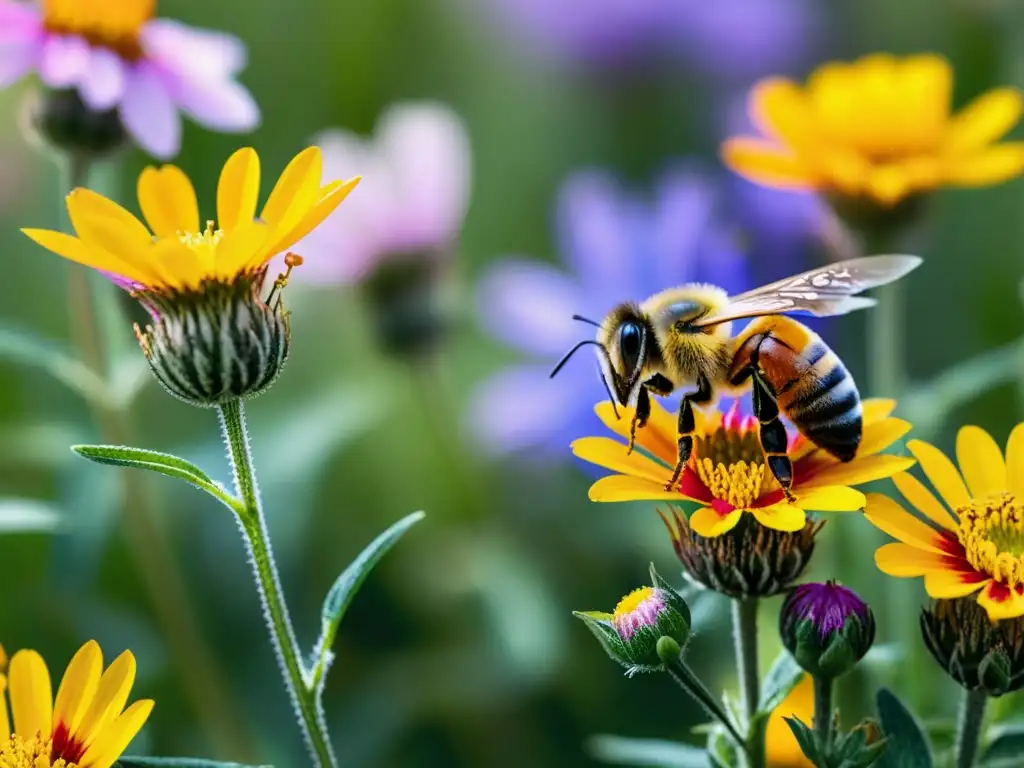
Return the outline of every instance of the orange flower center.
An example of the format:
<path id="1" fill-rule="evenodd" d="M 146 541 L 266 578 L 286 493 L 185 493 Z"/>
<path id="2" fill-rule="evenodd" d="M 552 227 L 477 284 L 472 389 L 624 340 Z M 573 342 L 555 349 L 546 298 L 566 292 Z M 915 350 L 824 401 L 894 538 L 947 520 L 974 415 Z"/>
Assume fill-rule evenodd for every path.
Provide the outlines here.
<path id="1" fill-rule="evenodd" d="M 143 56 L 139 38 L 141 28 L 154 16 L 157 0 L 43 0 L 44 25 L 49 31 L 60 34 L 81 36 L 93 45 L 112 49 L 128 60 L 134 60 Z"/>
<path id="2" fill-rule="evenodd" d="M 77 768 L 77 763 L 66 762 L 63 758 L 51 759 L 52 742 L 48 739 L 43 741 L 38 735 L 30 739 L 25 739 L 13 734 L 7 741 L 0 744 L 0 768 Z"/>
<path id="3" fill-rule="evenodd" d="M 976 499 L 956 510 L 960 520 L 958 539 L 965 549 L 967 559 L 976 570 L 987 574 L 997 581 L 1009 587 L 1018 587 L 1024 584 L 1024 508 L 1011 493 L 1003 493 L 983 499 Z"/>
<path id="4" fill-rule="evenodd" d="M 690 466 L 715 498 L 728 503 L 737 508 L 748 507 L 760 497 L 766 479 L 763 453 L 755 432 L 749 429 L 730 429 L 720 428 L 707 435 L 695 437 Z"/>

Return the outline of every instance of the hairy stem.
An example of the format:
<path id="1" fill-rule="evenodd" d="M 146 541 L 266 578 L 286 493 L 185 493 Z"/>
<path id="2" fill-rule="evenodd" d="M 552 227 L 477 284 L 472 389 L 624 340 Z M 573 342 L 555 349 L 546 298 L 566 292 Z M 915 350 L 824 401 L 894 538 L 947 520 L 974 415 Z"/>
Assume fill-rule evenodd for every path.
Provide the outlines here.
<path id="1" fill-rule="evenodd" d="M 832 701 L 833 682 L 832 678 L 821 676 L 813 676 L 814 690 L 814 703 L 813 728 L 819 738 L 819 743 L 826 748 L 831 739 L 832 713 L 833 708 Z"/>
<path id="2" fill-rule="evenodd" d="M 741 689 L 741 698 L 744 715 L 748 721 L 756 711 L 760 695 L 759 691 L 760 683 L 758 664 L 757 633 L 757 620 L 758 602 L 756 598 L 734 599 L 732 605 L 733 626 L 737 668 Z"/>
<path id="3" fill-rule="evenodd" d="M 159 510 L 147 488 L 144 473 L 125 471 L 117 473 L 121 483 L 121 517 L 126 542 L 173 658 L 187 697 L 217 750 L 223 757 L 250 761 L 254 759 L 250 741 L 238 716 L 221 669 L 204 639 L 190 601 L 184 577 L 159 525 Z M 107 381 L 105 350 L 98 324 L 88 272 L 75 264 L 69 270 L 68 287 L 72 339 L 84 364 L 103 381 Z M 133 423 L 127 406 L 114 407 L 115 397 L 89 401 L 97 428 L 103 441 L 115 445 L 132 445 Z M 86 185 L 90 164 L 84 157 L 72 156 L 65 165 L 63 191 Z M 66 205 L 62 194 L 60 210 L 61 229 L 70 231 Z"/>
<path id="4" fill-rule="evenodd" d="M 745 741 L 720 704 L 701 682 L 686 665 L 679 654 L 661 656 L 664 668 L 678 685 L 696 700 L 709 716 L 717 720 L 723 725 L 738 748 L 745 750 L 746 746 Z"/>
<path id="5" fill-rule="evenodd" d="M 283 673 L 285 684 L 297 714 L 307 745 L 319 768 L 336 766 L 337 762 L 331 747 L 326 725 L 316 701 L 316 691 L 306 670 L 283 595 L 260 501 L 255 472 L 249 447 L 242 402 L 237 400 L 219 406 L 220 419 L 232 466 L 236 491 L 242 505 L 238 510 L 241 527 L 248 543 L 257 588 L 260 595 L 272 643 Z"/>
<path id="6" fill-rule="evenodd" d="M 987 696 L 983 690 L 964 691 L 959 714 L 955 745 L 955 761 L 956 768 L 970 768 L 974 766 L 980 740 L 981 730 L 987 700 Z"/>

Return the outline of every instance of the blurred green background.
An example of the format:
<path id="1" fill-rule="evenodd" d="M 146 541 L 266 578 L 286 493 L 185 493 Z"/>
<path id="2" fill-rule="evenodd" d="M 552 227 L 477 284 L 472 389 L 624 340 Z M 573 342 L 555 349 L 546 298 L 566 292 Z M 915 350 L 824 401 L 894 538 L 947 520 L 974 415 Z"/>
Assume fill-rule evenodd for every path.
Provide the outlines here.
<path id="1" fill-rule="evenodd" d="M 457 259 L 458 319 L 428 376 L 376 351 L 364 308 L 352 290 L 291 286 L 294 347 L 281 382 L 248 409 L 256 462 L 289 607 L 305 648 L 316 638 L 321 600 L 338 572 L 381 530 L 413 509 L 429 513 L 371 575 L 343 624 L 324 698 L 337 750 L 346 766 L 591 766 L 585 742 L 593 732 L 695 740 L 688 730 L 701 718 L 668 680 L 650 676 L 627 680 L 569 611 L 611 608 L 621 595 L 644 582 L 650 560 L 667 576 L 680 576 L 668 539 L 650 505 L 593 505 L 586 500 L 590 477 L 570 460 L 538 466 L 513 457 L 487 459 L 466 436 L 463 402 L 479 380 L 517 357 L 478 329 L 472 306 L 472 282 L 489 260 L 516 251 L 556 261 L 551 209 L 559 183 L 578 166 L 603 166 L 644 187 L 668 159 L 695 154 L 714 165 L 724 123 L 720 88 L 741 96 L 751 78 L 728 79 L 676 62 L 635 67 L 566 65 L 525 54 L 486 0 L 379 0 L 368 3 L 165 0 L 160 15 L 238 34 L 252 57 L 242 77 L 262 107 L 264 124 L 251 138 L 223 136 L 187 124 L 180 164 L 195 180 L 201 201 L 212 202 L 219 166 L 235 147 L 251 142 L 271 177 L 318 131 L 333 125 L 368 133 L 383 108 L 398 99 L 430 97 L 450 104 L 467 122 L 473 153 L 473 193 Z M 44 654 L 56 676 L 81 642 L 95 636 L 109 658 L 129 647 L 140 661 L 134 696 L 154 697 L 158 705 L 134 750 L 301 765 L 302 748 L 267 638 L 236 524 L 212 500 L 164 477 L 140 478 L 181 574 L 211 669 L 174 655 L 172 637 L 182 626 L 161 626 L 126 543 L 121 517 L 122 474 L 74 458 L 67 445 L 101 440 L 83 400 L 42 372 L 6 362 L 0 366 L 0 474 L 3 496 L 51 505 L 62 516 L 55 534 L 10 534 L 0 538 L 4 598 L 0 603 L 0 639 L 8 650 L 31 646 Z M 972 355 L 1013 341 L 1022 331 L 1020 282 L 1024 237 L 1024 183 L 1020 179 L 994 189 L 937 192 L 913 248 L 927 260 L 913 278 L 905 324 L 908 371 L 919 384 Z M 829 58 L 850 58 L 874 50 L 942 52 L 954 64 L 957 105 L 995 84 L 1024 85 L 1024 12 L 1011 0 L 848 0 L 818 5 L 822 17 L 798 74 Z M 953 686 L 938 674 L 918 637 L 915 611 L 924 594 L 915 580 L 895 582 L 876 573 L 871 552 L 884 538 L 852 514 L 825 526 L 810 576 L 841 579 L 877 606 L 880 650 L 839 688 L 850 724 L 865 712 L 880 682 L 910 691 L 922 717 L 939 722 L 953 715 Z M 4 93 L 0 174 L 3 323 L 69 344 L 67 265 L 17 234 L 20 226 L 57 226 L 61 191 L 53 164 L 23 147 L 16 119 L 29 83 Z M 225 482 L 229 477 L 214 413 L 188 408 L 148 381 L 133 409 L 136 445 L 182 454 Z M 928 436 L 946 449 L 960 423 L 980 423 L 1002 442 L 1021 415 L 1020 377 L 959 404 Z M 712 596 L 701 601 L 702 622 L 690 653 L 695 667 L 715 688 L 733 685 L 726 602 Z M 93 184 L 135 210 L 134 180 L 147 159 L 131 153 L 95 176 Z M 867 379 L 863 315 L 830 326 L 830 339 L 861 382 Z M 775 655 L 775 600 L 764 606 L 762 664 Z M 130 326 L 115 329 L 126 349 L 135 343 Z M 1013 716 L 1012 700 L 997 715 Z"/>

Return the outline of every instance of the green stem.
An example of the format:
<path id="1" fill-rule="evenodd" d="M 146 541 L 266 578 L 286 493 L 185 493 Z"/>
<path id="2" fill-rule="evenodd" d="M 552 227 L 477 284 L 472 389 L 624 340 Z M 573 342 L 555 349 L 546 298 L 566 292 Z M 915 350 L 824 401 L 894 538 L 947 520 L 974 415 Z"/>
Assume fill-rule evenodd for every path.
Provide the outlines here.
<path id="1" fill-rule="evenodd" d="M 758 665 L 757 632 L 757 622 L 758 602 L 756 598 L 734 599 L 732 605 L 733 626 L 738 677 L 740 681 L 743 711 L 748 723 L 756 711 L 760 695 L 759 690 L 760 683 Z"/>
<path id="2" fill-rule="evenodd" d="M 201 723 L 223 757 L 252 761 L 254 757 L 250 740 L 237 716 L 222 670 L 206 643 L 191 605 L 185 580 L 159 523 L 159 512 L 141 472 L 118 472 L 121 485 L 121 517 L 126 543 L 170 650 L 187 696 Z M 69 306 L 72 319 L 72 337 L 83 363 L 106 386 L 106 357 L 97 319 L 88 272 L 80 266 L 71 264 L 68 279 Z M 119 445 L 132 444 L 134 431 L 130 411 L 125 407 L 118 407 L 105 388 L 103 397 L 88 399 L 94 420 L 104 443 Z M 69 190 L 87 184 L 90 164 L 84 156 L 71 156 L 65 165 L 62 189 Z M 62 194 L 60 221 L 64 231 L 70 232 L 66 205 Z"/>
<path id="3" fill-rule="evenodd" d="M 236 400 L 220 405 L 219 415 L 232 466 L 236 490 L 241 502 L 238 512 L 241 526 L 250 548 L 251 561 L 273 646 L 283 671 L 285 684 L 299 719 L 307 744 L 319 768 L 338 766 L 331 747 L 325 720 L 317 702 L 316 689 L 312 683 L 312 677 L 306 670 L 283 595 L 260 501 L 255 472 L 250 451 L 242 401 Z"/>
<path id="4" fill-rule="evenodd" d="M 896 398 L 902 394 L 906 385 L 905 357 L 903 325 L 905 307 L 903 284 L 899 281 L 877 288 L 875 295 L 879 304 L 868 311 L 868 350 L 869 388 L 872 397 Z"/>
<path id="5" fill-rule="evenodd" d="M 982 690 L 964 691 L 958 722 L 955 746 L 955 761 L 956 768 L 970 768 L 974 765 L 980 740 L 981 730 L 987 700 L 987 696 Z"/>
<path id="6" fill-rule="evenodd" d="M 721 705 L 686 665 L 679 654 L 661 656 L 664 669 L 672 677 L 674 681 L 698 702 L 708 715 L 717 720 L 722 724 L 739 749 L 746 750 L 745 741 Z"/>
<path id="7" fill-rule="evenodd" d="M 833 717 L 832 693 L 833 687 L 833 679 L 821 676 L 813 676 L 814 690 L 814 703 L 813 728 L 819 739 L 819 743 L 823 748 L 827 748 L 831 741 L 831 729 Z"/>

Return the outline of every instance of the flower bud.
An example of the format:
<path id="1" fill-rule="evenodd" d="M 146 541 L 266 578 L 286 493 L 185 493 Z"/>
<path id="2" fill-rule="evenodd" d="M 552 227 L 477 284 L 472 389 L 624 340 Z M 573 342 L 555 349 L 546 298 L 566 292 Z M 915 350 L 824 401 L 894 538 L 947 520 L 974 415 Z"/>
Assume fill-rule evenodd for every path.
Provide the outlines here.
<path id="1" fill-rule="evenodd" d="M 973 597 L 948 600 L 937 600 L 921 612 L 921 627 L 925 644 L 939 665 L 958 683 L 967 690 L 981 690 L 992 698 L 1024 688 L 1024 617 L 992 622 L 985 611 Z"/>
<path id="2" fill-rule="evenodd" d="M 575 612 L 574 615 L 584 621 L 612 658 L 621 663 L 631 671 L 652 671 L 661 668 L 663 654 L 678 655 L 689 639 L 691 619 L 689 608 L 685 602 L 651 567 L 651 575 L 655 586 L 636 589 L 620 600 L 613 613 L 595 612 Z"/>
<path id="3" fill-rule="evenodd" d="M 423 253 L 393 255 L 381 262 L 362 280 L 361 287 L 369 305 L 376 336 L 381 348 L 387 353 L 403 359 L 415 359 L 433 351 L 449 330 L 450 319 L 443 295 L 443 257 L 439 254 Z"/>
<path id="4" fill-rule="evenodd" d="M 835 678 L 848 672 L 869 650 L 874 640 L 875 624 L 871 610 L 856 593 L 833 582 L 822 584 L 807 584 L 794 588 L 784 602 L 780 616 L 780 631 L 784 644 L 802 668 L 813 675 L 824 678 Z"/>
<path id="5" fill-rule="evenodd" d="M 262 296 L 266 268 L 230 281 L 206 280 L 199 290 L 169 291 L 139 291 L 132 293 L 149 311 L 154 321 L 144 329 L 136 328 L 136 333 L 154 375 L 169 393 L 190 404 L 201 407 L 212 407 L 232 400 L 255 397 L 267 389 L 281 372 L 289 351 L 290 333 L 288 314 L 272 296 L 266 301 Z"/>
<path id="6" fill-rule="evenodd" d="M 63 154 L 96 158 L 108 156 L 127 145 L 128 137 L 116 108 L 100 111 L 93 110 L 84 103 L 76 89 L 46 90 L 31 94 L 25 108 L 26 112 L 23 129 L 31 143 L 39 142 Z"/>

